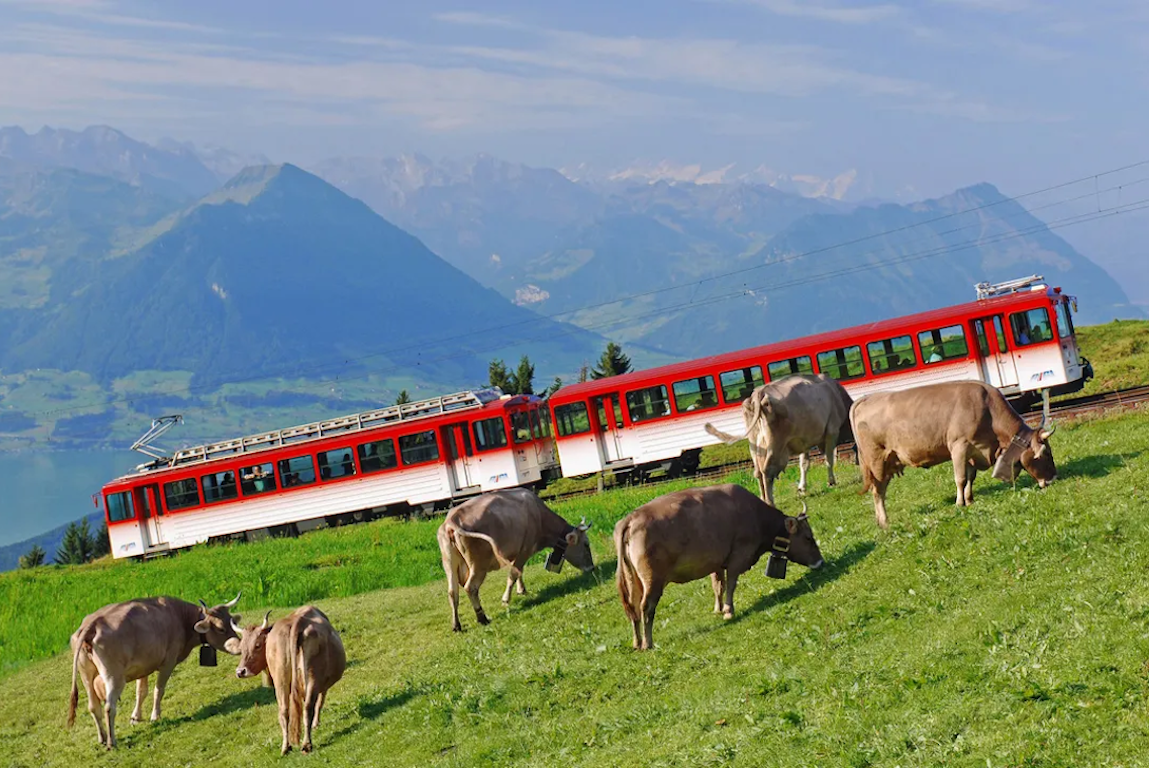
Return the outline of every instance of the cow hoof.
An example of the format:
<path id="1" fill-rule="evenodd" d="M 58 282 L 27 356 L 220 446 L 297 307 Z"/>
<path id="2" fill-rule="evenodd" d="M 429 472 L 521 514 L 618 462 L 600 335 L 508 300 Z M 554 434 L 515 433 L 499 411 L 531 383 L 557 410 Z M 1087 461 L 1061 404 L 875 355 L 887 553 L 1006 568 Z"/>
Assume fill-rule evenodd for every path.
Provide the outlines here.
<path id="1" fill-rule="evenodd" d="M 480 624 L 485 625 L 490 625 L 490 619 L 484 614 L 477 614 L 477 620 Z"/>
<path id="2" fill-rule="evenodd" d="M 292 749 L 290 745 L 286 746 L 281 749 L 281 755 L 286 755 L 290 753 Z"/>
<path id="3" fill-rule="evenodd" d="M 305 754 L 310 754 L 313 749 L 313 745 L 309 742 L 301 745 L 301 752 Z"/>
<path id="4" fill-rule="evenodd" d="M 132 716 L 130 719 L 130 724 L 138 724 L 143 721 L 138 717 Z"/>
<path id="5" fill-rule="evenodd" d="M 455 624 L 452 628 L 453 633 L 454 632 L 462 632 L 463 630 L 461 624 Z"/>

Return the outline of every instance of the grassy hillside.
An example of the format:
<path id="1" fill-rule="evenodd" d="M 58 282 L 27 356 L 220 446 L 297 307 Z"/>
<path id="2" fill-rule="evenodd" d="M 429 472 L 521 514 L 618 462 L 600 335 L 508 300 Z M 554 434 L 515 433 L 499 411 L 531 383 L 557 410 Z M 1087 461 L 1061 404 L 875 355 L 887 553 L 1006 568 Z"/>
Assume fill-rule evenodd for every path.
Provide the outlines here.
<path id="1" fill-rule="evenodd" d="M 760 565 L 740 582 L 734 622 L 715 617 L 707 581 L 669 587 L 659 609 L 655 652 L 635 654 L 614 586 L 609 523 L 665 487 L 622 491 L 560 505 L 570 519 L 584 513 L 596 522 L 594 546 L 603 579 L 527 568 L 528 595 L 505 612 L 497 603 L 504 580 L 492 575 L 482 593 L 494 623 L 480 628 L 464 608 L 465 634 L 453 635 L 430 523 L 361 526 L 235 548 L 203 548 L 169 560 L 0 575 L 0 649 L 7 669 L 0 681 L 0 731 L 7 765 L 77 765 L 99 757 L 89 717 L 70 732 L 62 728 L 71 661 L 61 651 L 79 615 L 102 602 L 148 591 L 224 600 L 242 587 L 244 614 L 253 619 L 264 605 L 283 610 L 316 599 L 343 634 L 351 662 L 345 679 L 333 689 L 313 759 L 334 765 L 885 765 L 1032 766 L 1137 765 L 1149 751 L 1149 630 L 1149 521 L 1144 514 L 1149 486 L 1149 421 L 1144 412 L 1063 426 L 1054 440 L 1062 480 L 1043 492 L 1023 480 L 1015 490 L 983 476 L 973 509 L 954 508 L 951 468 L 909 472 L 890 488 L 891 532 L 879 533 L 852 466 L 843 467 L 843 486 L 827 492 L 822 468 L 815 469 L 809 513 L 829 566 L 815 573 L 793 565 L 785 583 L 765 579 Z M 121 718 L 122 749 L 108 761 L 117 765 L 277 765 L 278 732 L 272 691 L 233 678 L 231 658 L 216 669 L 181 666 L 169 686 L 163 723 L 130 726 Z M 792 477 L 779 494 L 781 506 L 794 510 Z"/>
<path id="2" fill-rule="evenodd" d="M 1149 384 L 1149 320 L 1121 320 L 1101 325 L 1079 328 L 1079 344 L 1083 353 L 1093 364 L 1095 377 L 1086 387 L 1082 394 L 1090 394 Z"/>

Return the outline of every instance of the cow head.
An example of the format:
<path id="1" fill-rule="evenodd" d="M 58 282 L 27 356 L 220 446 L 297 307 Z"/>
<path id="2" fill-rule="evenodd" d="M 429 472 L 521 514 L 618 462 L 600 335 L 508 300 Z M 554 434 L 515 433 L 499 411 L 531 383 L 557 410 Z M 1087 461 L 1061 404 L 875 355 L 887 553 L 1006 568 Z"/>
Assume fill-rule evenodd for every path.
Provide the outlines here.
<path id="1" fill-rule="evenodd" d="M 1026 449 L 1021 453 L 1020 462 L 1023 468 L 1031 475 L 1041 488 L 1046 487 L 1057 478 L 1057 471 L 1054 461 L 1052 450 L 1049 444 L 1049 438 L 1055 430 L 1055 426 L 1046 429 L 1044 420 L 1042 426 L 1032 431 Z"/>
<path id="2" fill-rule="evenodd" d="M 594 565 L 588 537 L 586 532 L 591 527 L 584 517 L 578 526 L 574 526 L 565 535 L 566 549 L 564 555 L 567 560 L 585 573 L 593 570 Z"/>
<path id="3" fill-rule="evenodd" d="M 785 517 L 784 522 L 787 535 L 790 539 L 789 548 L 786 555 L 790 560 L 813 569 L 821 568 L 824 561 L 808 520 L 805 504 L 803 502 L 803 511 L 798 517 Z"/>
<path id="4" fill-rule="evenodd" d="M 203 600 L 199 600 L 200 610 L 200 618 L 194 626 L 194 630 L 202 636 L 202 640 L 212 647 L 235 656 L 239 653 L 239 639 L 233 628 L 233 619 L 238 620 L 240 615 L 231 616 L 230 610 L 238 603 L 241 593 L 238 593 L 232 601 L 209 608 Z"/>
<path id="5" fill-rule="evenodd" d="M 236 671 L 236 676 L 241 679 L 258 675 L 267 669 L 266 648 L 266 641 L 272 627 L 269 622 L 270 612 L 268 610 L 261 625 L 252 625 L 246 630 L 242 629 L 237 623 L 232 622 L 232 629 L 239 638 L 239 661 Z"/>

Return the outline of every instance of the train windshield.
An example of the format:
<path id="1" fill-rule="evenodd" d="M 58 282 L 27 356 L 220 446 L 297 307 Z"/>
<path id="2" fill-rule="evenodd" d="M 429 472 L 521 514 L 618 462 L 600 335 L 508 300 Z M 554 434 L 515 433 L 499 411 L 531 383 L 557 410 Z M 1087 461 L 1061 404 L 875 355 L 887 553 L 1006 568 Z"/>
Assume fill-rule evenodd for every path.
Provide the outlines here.
<path id="1" fill-rule="evenodd" d="M 1056 312 L 1058 332 L 1061 338 L 1066 338 L 1073 335 L 1075 332 L 1071 315 L 1066 302 L 1065 301 L 1056 303 Z"/>

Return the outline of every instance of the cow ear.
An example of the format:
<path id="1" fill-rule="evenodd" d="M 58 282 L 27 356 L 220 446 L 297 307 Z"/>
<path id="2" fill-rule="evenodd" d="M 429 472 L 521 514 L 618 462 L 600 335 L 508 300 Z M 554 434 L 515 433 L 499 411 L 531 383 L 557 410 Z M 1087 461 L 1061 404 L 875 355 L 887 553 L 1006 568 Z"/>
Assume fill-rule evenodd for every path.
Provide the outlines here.
<path id="1" fill-rule="evenodd" d="M 577 543 L 578 539 L 578 534 L 577 530 L 573 530 L 566 533 L 565 540 L 568 546 L 573 546 Z"/>
<path id="2" fill-rule="evenodd" d="M 202 634 L 206 634 L 208 630 L 209 626 L 209 621 L 205 619 L 196 623 L 193 628 L 197 633 Z"/>
<path id="3" fill-rule="evenodd" d="M 790 517 L 785 517 L 785 525 L 786 529 L 789 534 L 793 535 L 797 532 L 798 528 L 798 523 L 797 519 Z"/>

